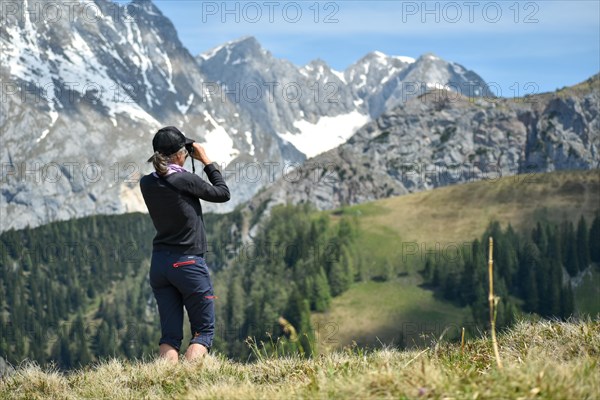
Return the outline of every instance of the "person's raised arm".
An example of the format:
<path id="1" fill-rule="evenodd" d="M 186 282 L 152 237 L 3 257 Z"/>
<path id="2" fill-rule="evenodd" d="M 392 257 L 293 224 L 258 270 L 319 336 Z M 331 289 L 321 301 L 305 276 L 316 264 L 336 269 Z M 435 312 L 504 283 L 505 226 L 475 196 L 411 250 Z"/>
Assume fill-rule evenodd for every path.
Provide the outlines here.
<path id="1" fill-rule="evenodd" d="M 198 197 L 203 200 L 213 202 L 227 202 L 230 198 L 230 194 L 229 189 L 224 180 L 220 172 L 217 168 L 210 160 L 206 154 L 205 150 L 199 143 L 193 143 L 194 150 L 192 157 L 205 165 L 204 170 L 211 184 L 209 184 L 201 178 L 196 176 L 185 189 L 193 195 Z"/>

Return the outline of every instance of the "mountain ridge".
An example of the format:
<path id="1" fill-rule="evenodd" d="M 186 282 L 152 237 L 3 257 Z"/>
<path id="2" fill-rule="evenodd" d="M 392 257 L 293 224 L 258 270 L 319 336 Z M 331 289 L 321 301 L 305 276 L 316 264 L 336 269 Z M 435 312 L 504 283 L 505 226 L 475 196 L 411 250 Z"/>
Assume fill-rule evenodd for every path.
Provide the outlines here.
<path id="1" fill-rule="evenodd" d="M 491 180 L 504 176 L 562 170 L 600 168 L 600 135 L 595 131 L 600 107 L 600 82 L 596 76 L 570 88 L 519 99 L 495 99 L 491 101 L 469 98 L 445 91 L 433 90 L 417 98 L 412 99 L 363 126 L 341 146 L 307 160 L 304 165 L 275 182 L 252 199 L 246 207 L 246 213 L 261 209 L 267 216 L 269 208 L 279 204 L 312 202 L 318 209 L 325 210 L 452 184 L 484 179 Z"/>

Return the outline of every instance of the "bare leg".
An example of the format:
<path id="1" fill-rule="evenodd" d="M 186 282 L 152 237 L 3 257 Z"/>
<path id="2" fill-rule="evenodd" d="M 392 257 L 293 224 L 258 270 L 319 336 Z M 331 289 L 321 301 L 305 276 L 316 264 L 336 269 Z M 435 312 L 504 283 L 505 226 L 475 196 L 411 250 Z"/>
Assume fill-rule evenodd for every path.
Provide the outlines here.
<path id="1" fill-rule="evenodd" d="M 208 353 L 208 351 L 206 347 L 200 344 L 196 343 L 192 343 L 188 348 L 185 354 L 185 357 L 187 361 L 192 361 L 200 358 L 206 354 Z"/>
<path id="2" fill-rule="evenodd" d="M 161 358 L 163 358 L 173 363 L 177 363 L 179 358 L 178 353 L 178 351 L 173 347 L 168 344 L 164 343 L 159 346 L 160 359 Z"/>

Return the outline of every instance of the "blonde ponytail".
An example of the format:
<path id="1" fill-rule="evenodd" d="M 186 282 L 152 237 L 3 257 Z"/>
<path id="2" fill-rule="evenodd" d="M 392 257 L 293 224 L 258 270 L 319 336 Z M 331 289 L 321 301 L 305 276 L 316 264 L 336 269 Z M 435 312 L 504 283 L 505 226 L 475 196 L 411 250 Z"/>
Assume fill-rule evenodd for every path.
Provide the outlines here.
<path id="1" fill-rule="evenodd" d="M 152 162 L 155 170 L 158 175 L 165 176 L 168 170 L 168 166 L 169 158 L 160 153 L 161 152 L 156 151 L 152 157 L 151 156 L 150 162 Z"/>

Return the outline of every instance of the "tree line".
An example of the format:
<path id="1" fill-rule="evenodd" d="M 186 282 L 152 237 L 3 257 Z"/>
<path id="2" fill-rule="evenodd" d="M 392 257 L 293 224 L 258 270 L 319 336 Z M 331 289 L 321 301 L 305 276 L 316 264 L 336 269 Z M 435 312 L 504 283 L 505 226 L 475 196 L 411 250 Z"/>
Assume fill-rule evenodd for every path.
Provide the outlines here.
<path id="1" fill-rule="evenodd" d="M 67 369 L 83 365 L 104 356 L 122 356 L 141 357 L 149 353 L 149 343 L 157 341 L 156 332 L 157 323 L 154 312 L 148 314 L 148 304 L 151 294 L 146 279 L 154 229 L 148 217 L 142 214 L 128 214 L 116 216 L 96 216 L 53 223 L 31 229 L 10 230 L 0 234 L 0 355 L 14 365 L 25 359 L 34 360 L 41 364 L 54 363 L 60 368 Z"/>
<path id="2" fill-rule="evenodd" d="M 75 368 L 106 357 L 145 358 L 155 354 L 160 333 L 160 326 L 155 302 L 148 280 L 154 228 L 148 215 L 136 213 L 116 216 L 96 216 L 53 223 L 31 229 L 11 230 L 0 234 L 0 356 L 14 365 L 28 358 L 42 364 L 52 363 L 63 369 Z M 290 335 L 278 322 L 280 316 L 291 324 L 305 345 L 288 340 L 287 350 L 311 349 L 306 335 L 311 334 L 310 312 L 326 310 L 331 298 L 347 289 L 354 278 L 353 259 L 351 241 L 355 226 L 344 218 L 334 227 L 326 216 L 316 217 L 315 210 L 307 206 L 275 208 L 250 245 L 240 242 L 243 220 L 239 209 L 227 215 L 205 215 L 210 244 L 207 256 L 217 291 L 218 330 L 215 347 L 231 356 L 244 357 L 250 353 L 245 337 L 267 340 L 265 332 L 274 337 Z"/>
<path id="3" fill-rule="evenodd" d="M 476 239 L 466 248 L 462 249 L 461 256 L 456 260 L 449 261 L 440 253 L 427 258 L 422 273 L 426 281 L 443 298 L 471 308 L 474 322 L 483 326 L 489 321 L 488 306 L 487 238 L 491 236 L 494 240 L 493 254 L 494 262 L 494 292 L 500 299 L 498 306 L 497 326 L 509 326 L 522 311 L 550 318 L 567 318 L 575 312 L 573 289 L 570 279 L 588 268 L 591 262 L 600 263 L 600 219 L 597 214 L 589 228 L 585 219 L 581 216 L 576 227 L 570 220 L 557 224 L 539 222 L 526 234 L 519 234 L 509 225 L 503 230 L 497 221 L 491 223 L 481 239 Z"/>
<path id="4" fill-rule="evenodd" d="M 282 352 L 299 352 L 309 357 L 314 350 L 314 332 L 310 322 L 310 313 L 314 311 L 320 312 L 328 310 L 331 299 L 347 290 L 360 274 L 361 263 L 354 244 L 358 223 L 350 217 L 342 217 L 334 224 L 329 216 L 315 212 L 311 206 L 306 204 L 298 206 L 281 206 L 273 208 L 270 216 L 263 224 L 249 246 L 231 263 L 218 274 L 218 281 L 223 283 L 220 292 L 226 296 L 217 303 L 217 312 L 226 328 L 224 336 L 218 336 L 216 343 L 218 349 L 230 356 L 245 359 L 252 354 L 244 339 L 250 338 L 257 343 L 272 345 L 271 351 L 278 351 L 275 344 L 285 342 Z M 291 324 L 297 337 L 291 338 L 287 323 Z"/>

